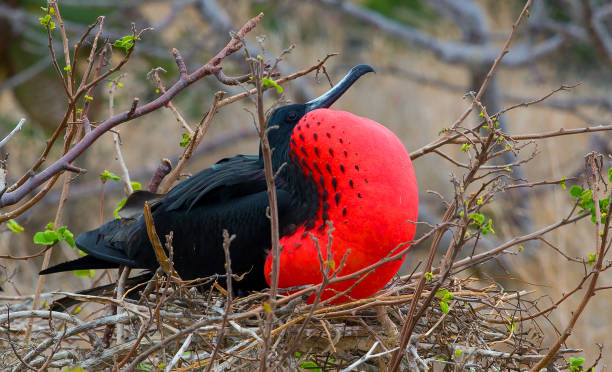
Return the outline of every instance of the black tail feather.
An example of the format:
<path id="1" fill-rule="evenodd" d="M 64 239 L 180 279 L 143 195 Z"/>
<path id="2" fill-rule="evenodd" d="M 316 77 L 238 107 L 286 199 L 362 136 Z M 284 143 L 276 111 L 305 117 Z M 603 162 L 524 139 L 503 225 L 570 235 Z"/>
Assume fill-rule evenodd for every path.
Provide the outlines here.
<path id="1" fill-rule="evenodd" d="M 48 268 L 39 272 L 40 275 L 43 275 L 60 272 L 76 270 L 97 269 L 103 269 L 118 268 L 119 264 L 106 261 L 96 258 L 91 255 L 87 255 L 78 259 L 62 263 Z"/>

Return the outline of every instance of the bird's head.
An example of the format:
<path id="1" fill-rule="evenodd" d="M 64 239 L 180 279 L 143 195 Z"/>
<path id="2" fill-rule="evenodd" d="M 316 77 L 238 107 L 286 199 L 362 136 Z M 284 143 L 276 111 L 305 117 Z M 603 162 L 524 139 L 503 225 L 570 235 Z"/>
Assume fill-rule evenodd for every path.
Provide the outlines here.
<path id="1" fill-rule="evenodd" d="M 287 160 L 287 155 L 291 134 L 294 128 L 302 118 L 307 113 L 316 109 L 328 108 L 337 100 L 363 75 L 369 72 L 374 72 L 374 70 L 370 65 L 361 64 L 354 67 L 346 74 L 344 78 L 328 91 L 319 97 L 303 104 L 293 104 L 280 107 L 274 110 L 269 119 L 267 124 L 270 147 L 274 149 L 273 156 L 273 167 L 276 169 Z"/>

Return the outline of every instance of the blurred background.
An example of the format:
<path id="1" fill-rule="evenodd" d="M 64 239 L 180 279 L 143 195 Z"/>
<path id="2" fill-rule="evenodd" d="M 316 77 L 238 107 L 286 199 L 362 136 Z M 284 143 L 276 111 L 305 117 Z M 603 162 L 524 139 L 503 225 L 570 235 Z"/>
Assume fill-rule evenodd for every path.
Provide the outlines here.
<path id="1" fill-rule="evenodd" d="M 266 14 L 261 24 L 249 35 L 250 47 L 257 52 L 256 35 L 265 35 L 265 56 L 272 62 L 286 47 L 296 45 L 279 65 L 283 75 L 311 66 L 330 53 L 339 53 L 325 65 L 334 83 L 355 63 L 372 64 L 378 74 L 364 77 L 334 107 L 381 122 L 398 135 L 410 153 L 437 138 L 441 130 L 455 122 L 472 102 L 463 95 L 478 89 L 498 54 L 525 2 L 517 0 L 318 0 L 314 1 L 180 0 L 175 1 L 59 0 L 59 5 L 72 44 L 99 15 L 106 15 L 103 38 L 114 40 L 131 33 L 131 21 L 140 29 L 152 27 L 137 46 L 114 98 L 115 112 L 129 109 L 134 96 L 146 103 L 160 94 L 146 74 L 155 67 L 163 67 L 162 80 L 168 87 L 178 78 L 171 48 L 180 50 L 191 72 L 207 61 L 229 41 L 230 33 L 259 12 Z M 502 116 L 502 127 L 511 135 L 612 124 L 612 1 L 536 0 L 482 100 L 489 113 L 543 96 L 564 85 L 581 84 L 532 106 L 515 109 Z M 62 86 L 50 62 L 47 35 L 39 22 L 45 2 L 30 0 L 1 0 L 0 5 L 0 137 L 4 137 L 23 116 L 27 121 L 22 131 L 1 150 L 8 155 L 8 181 L 17 180 L 41 154 L 46 140 L 61 120 L 67 104 Z M 584 275 L 585 265 L 569 261 L 544 243 L 532 242 L 521 251 L 462 275 L 476 275 L 509 291 L 529 289 L 545 308 L 574 287 Z M 554 223 L 569 214 L 573 201 L 562 187 L 555 185 L 500 195 L 486 208 L 486 214 L 494 217 L 496 234 L 481 245 L 480 250 Z M 133 180 L 146 185 L 163 157 L 175 162 L 182 151 L 180 144 L 185 132 L 170 110 L 163 109 L 119 126 L 123 154 Z M 610 134 L 602 132 L 538 140 L 521 152 L 522 159 L 537 154 L 532 161 L 514 171 L 513 176 L 534 182 L 582 175 L 585 154 L 594 150 L 609 155 Z M 121 175 L 111 136 L 108 132 L 74 163 L 89 171 L 73 180 L 62 223 L 76 234 L 99 226 L 100 222 L 100 174 L 105 170 Z M 222 157 L 259 151 L 256 133 L 248 110 L 254 107 L 250 100 L 226 106 L 217 114 L 196 155 L 188 164 L 186 173 L 204 169 Z M 451 175 L 461 175 L 462 170 L 438 155 L 424 155 L 413 162 L 421 190 L 420 220 L 437 223 L 443 207 L 439 198 L 425 192 L 430 189 L 452 199 Z M 603 291 L 593 298 L 567 345 L 585 349 L 586 365 L 597 359 L 599 342 L 612 351 L 612 318 L 610 293 Z M 0 228 L 0 254 L 27 255 L 41 250 L 32 241 L 32 236 L 54 218 L 62 186 L 60 181 L 44 199 L 16 220 L 26 230 L 16 235 L 4 223 Z M 189 125 L 195 126 L 211 105 L 215 91 L 240 92 L 244 88 L 223 86 L 211 77 L 194 84 L 172 101 Z M 587 220 L 550 233 L 545 238 L 569 257 L 586 258 L 595 251 L 595 230 Z M 33 294 L 42 257 L 24 261 L 0 260 L 0 281 L 6 295 Z M 270 105 L 279 99 L 303 103 L 329 88 L 326 76 L 312 74 L 284 85 L 283 97 L 272 91 L 267 93 Z M 556 331 L 563 329 L 581 297 L 579 291 L 539 325 L 546 330 L 545 346 L 556 340 Z M 68 273 L 48 276 L 44 290 L 76 290 L 89 287 L 97 278 L 85 278 Z M 95 125 L 109 116 L 108 84 L 102 84 L 95 93 L 89 117 Z M 103 221 L 108 221 L 125 192 L 121 182 L 108 181 L 105 186 Z M 223 62 L 226 75 L 241 75 L 248 72 L 241 52 Z M 66 245 L 54 247 L 52 263 L 78 257 L 78 253 Z M 405 264 L 405 273 L 413 270 L 429 246 L 415 247 Z M 443 151 L 459 161 L 467 161 L 459 145 L 446 146 Z M 59 58 L 62 49 L 60 34 L 54 31 L 54 47 Z M 55 146 L 46 164 L 58 158 L 62 145 Z M 479 121 L 476 113 L 463 123 L 469 127 Z M 601 279 L 601 286 L 612 285 L 609 273 Z M 612 363 L 609 351 L 603 362 Z M 119 61 L 120 52 L 110 59 Z"/>

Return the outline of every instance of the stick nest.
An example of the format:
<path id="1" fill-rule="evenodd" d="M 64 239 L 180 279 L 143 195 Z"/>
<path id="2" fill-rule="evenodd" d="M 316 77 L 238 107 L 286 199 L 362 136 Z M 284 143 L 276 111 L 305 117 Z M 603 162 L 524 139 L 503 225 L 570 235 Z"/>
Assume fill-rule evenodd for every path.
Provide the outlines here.
<path id="1" fill-rule="evenodd" d="M 23 371 L 29 368 L 81 368 L 87 371 L 108 370 L 205 370 L 212 362 L 211 371 L 251 371 L 259 369 L 265 315 L 270 309 L 266 292 L 232 300 L 232 307 L 227 307 L 227 295 L 217 284 L 201 292 L 192 284 L 167 280 L 157 274 L 144 291 L 142 286 L 130 292 L 150 292 L 136 300 L 62 293 L 45 294 L 46 301 L 67 295 L 82 302 L 69 313 L 46 310 L 29 310 L 30 298 L 6 298 L 14 304 L 5 307 L 0 315 L 3 336 L 0 340 L 0 368 L 4 370 Z M 505 292 L 497 285 L 484 283 L 480 280 L 454 278 L 443 285 L 417 324 L 403 360 L 402 370 L 427 370 L 446 366 L 479 370 L 516 370 L 528 368 L 543 357 L 541 344 L 544 337 L 538 323 L 544 315 L 538 314 L 537 305 L 528 292 Z M 321 371 L 376 371 L 384 369 L 396 349 L 405 317 L 411 304 L 416 280 L 397 279 L 376 296 L 341 304 L 321 305 L 314 309 L 302 297 L 292 300 L 276 308 L 268 362 L 282 370 Z M 561 349 L 552 363 L 559 368 L 568 367 L 562 355 L 581 351 L 576 349 Z M 124 338 L 118 344 L 115 336 L 117 324 L 124 324 Z M 32 320 L 33 325 L 30 342 L 25 340 L 26 329 Z M 427 284 L 420 301 L 429 295 Z"/>

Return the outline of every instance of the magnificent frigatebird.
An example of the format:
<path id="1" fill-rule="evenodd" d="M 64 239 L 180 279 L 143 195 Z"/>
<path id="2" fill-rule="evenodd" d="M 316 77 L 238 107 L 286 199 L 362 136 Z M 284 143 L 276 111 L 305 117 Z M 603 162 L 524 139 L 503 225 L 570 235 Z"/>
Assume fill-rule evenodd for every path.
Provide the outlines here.
<path id="1" fill-rule="evenodd" d="M 281 287 L 316 283 L 321 281 L 320 266 L 312 233 L 317 236 L 321 245 L 327 244 L 326 220 L 330 220 L 335 230 L 333 236 L 333 259 L 338 263 L 350 248 L 341 273 L 355 271 L 374 262 L 388 254 L 398 244 L 412 239 L 417 207 L 416 183 L 409 157 L 400 141 L 388 130 L 378 123 L 344 112 L 327 109 L 360 77 L 373 70 L 369 65 L 357 65 L 327 93 L 307 103 L 282 106 L 273 112 L 267 123 L 269 142 L 273 149 L 272 162 L 277 175 L 276 179 L 282 250 L 280 280 Z M 241 155 L 224 159 L 178 184 L 167 194 L 150 204 L 157 233 L 161 238 L 173 231 L 173 266 L 184 280 L 226 273 L 222 234 L 224 229 L 237 236 L 230 246 L 232 271 L 238 274 L 246 273 L 242 280 L 233 282 L 233 288 L 239 291 L 264 289 L 269 278 L 270 222 L 266 214 L 269 206 L 261 150 L 259 155 Z M 114 220 L 98 228 L 79 235 L 75 243 L 87 256 L 51 267 L 40 273 L 45 274 L 78 269 L 114 268 L 123 265 L 133 268 L 154 270 L 159 266 L 146 231 L 146 225 L 142 212 L 128 217 Z M 398 270 L 401 260 L 381 267 L 353 289 L 350 297 L 362 297 L 380 289 Z"/>

